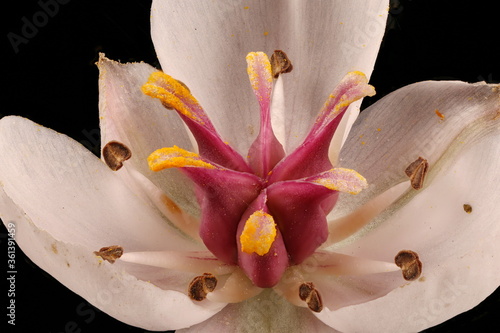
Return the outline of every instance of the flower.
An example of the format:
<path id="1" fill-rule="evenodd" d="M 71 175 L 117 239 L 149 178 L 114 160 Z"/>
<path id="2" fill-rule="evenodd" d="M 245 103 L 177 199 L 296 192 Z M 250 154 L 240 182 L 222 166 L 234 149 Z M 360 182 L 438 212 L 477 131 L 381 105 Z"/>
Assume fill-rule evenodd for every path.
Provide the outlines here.
<path id="1" fill-rule="evenodd" d="M 402 182 L 404 168 L 421 155 L 429 161 L 429 171 L 423 188 L 417 192 L 411 190 L 377 217 L 375 221 L 336 251 L 365 258 L 386 260 L 403 248 L 410 247 L 418 252 L 424 264 L 424 282 L 414 282 L 377 300 L 331 312 L 321 311 L 318 316 L 322 320 L 340 330 L 364 330 L 381 321 L 379 318 L 397 313 L 416 328 L 432 325 L 476 303 L 498 285 L 494 258 L 485 255 L 495 253 L 498 213 L 488 211 L 488 206 L 495 202 L 498 147 L 494 140 L 498 135 L 497 109 L 498 93 L 493 86 L 434 82 L 410 86 L 391 95 L 364 113 L 344 146 L 340 161 L 367 178 L 371 186 L 356 196 L 340 198 L 330 219 L 347 215 L 384 191 Z M 187 135 L 178 135 L 184 129 L 182 123 L 145 96 L 133 92 L 145 82 L 152 69 L 143 64 L 122 66 L 103 59 L 103 144 L 113 139 L 126 143 L 133 150 L 132 159 L 113 175 L 89 154 L 65 138 L 16 118 L 2 119 L 2 155 L 7 159 L 0 172 L 6 195 L 1 218 L 14 219 L 17 208 L 35 224 L 19 221 L 19 243 L 35 261 L 99 307 L 127 322 L 147 328 L 163 328 L 148 325 L 185 325 L 188 320 L 200 321 L 222 307 L 207 300 L 197 304 L 185 299 L 186 283 L 164 291 L 123 273 L 124 268 L 136 277 L 163 286 L 193 279 L 191 275 L 141 268 L 117 261 L 114 265 L 104 262 L 99 264 L 92 252 L 118 238 L 126 251 L 172 248 L 188 251 L 194 248 L 171 231 L 166 232 L 154 209 L 145 208 L 137 196 L 147 202 L 153 191 L 151 185 L 144 194 L 140 186 L 130 191 L 124 184 L 137 187 L 141 174 L 168 193 L 184 211 L 195 214 L 197 210 L 189 182 L 174 169 L 155 174 L 146 168 L 145 159 L 155 149 L 173 145 L 189 147 L 191 140 Z M 165 70 L 186 83 L 208 111 L 227 112 L 229 124 L 258 124 L 258 113 L 233 111 L 249 109 L 253 96 L 246 79 L 236 65 L 239 54 L 232 54 L 221 47 L 216 54 L 199 55 L 206 63 L 194 61 L 191 68 L 175 64 L 179 55 L 161 53 L 161 46 L 157 48 Z M 339 64 L 325 63 L 322 52 L 311 51 L 318 60 L 293 55 L 293 47 L 284 47 L 294 63 L 294 72 L 284 75 L 285 92 L 299 90 L 305 94 L 285 94 L 286 110 L 304 110 L 311 115 L 295 112 L 284 128 L 293 128 L 285 141 L 294 148 L 304 136 L 322 102 L 343 75 Z M 230 316 L 238 315 L 246 325 L 260 323 L 254 316 L 260 312 L 245 312 L 238 309 L 261 306 L 270 311 L 276 324 L 281 317 L 295 324 L 321 325 L 307 309 L 298 309 L 269 293 L 244 303 L 228 306 L 202 327 L 207 330 Z M 223 136 L 244 153 L 256 135 L 241 135 L 242 126 L 224 126 L 222 116 L 212 117 Z M 369 73 L 378 45 L 374 45 L 371 56 L 360 52 L 358 56 L 370 59 L 351 59 L 353 68 Z M 139 311 L 148 301 L 163 305 L 149 308 L 163 310 L 172 301 L 168 321 L 165 311 L 146 313 Z M 339 76 L 335 80 L 306 66 L 312 63 Z M 392 319 L 392 330 L 413 330 L 411 326 L 401 327 L 401 321 Z M 84 286 L 69 273 L 95 282 L 92 286 Z M 185 45 L 215 44 L 199 37 Z M 438 306 L 453 303 L 448 311 L 437 311 L 425 305 Z M 230 99 L 232 110 L 219 108 L 224 97 Z M 414 293 L 426 293 L 422 304 L 415 304 Z M 121 276 L 119 285 L 110 285 L 109 275 Z M 470 298 L 464 286 L 473 286 L 477 298 Z M 468 279 L 479 279 L 475 274 L 480 273 L 483 285 L 468 283 Z M 138 136 L 134 126 L 147 128 L 148 133 Z M 372 278 L 370 287 L 376 288 L 385 282 Z M 470 215 L 463 210 L 464 199 L 472 208 Z M 104 294 L 113 296 L 112 304 L 104 304 Z M 238 94 L 228 95 L 231 85 L 237 85 Z M 257 45 L 244 53 L 274 46 Z M 474 185 L 464 181 L 472 174 L 477 178 Z M 301 75 L 293 81 L 293 75 L 301 74 L 300 69 L 315 75 Z M 203 86 L 212 82 L 215 95 Z M 252 37 L 234 35 L 252 44 Z M 293 314 L 301 315 L 302 322 L 292 321 Z M 341 296 L 344 290 L 336 288 L 331 294 Z M 141 151 L 140 147 L 155 145 L 153 149 Z M 394 115 L 396 106 L 406 113 Z M 435 292 L 441 284 L 447 293 Z M 175 38 L 157 30 L 158 36 Z M 449 193 L 458 186 L 467 190 Z M 37 253 L 37 245 L 49 251 Z M 166 116 L 170 127 L 161 126 Z M 323 84 L 313 85 L 308 81 L 313 79 Z M 318 288 L 324 299 L 326 289 Z M 266 36 L 275 38 L 270 28 Z M 322 35 L 317 40 L 330 41 Z M 169 22 L 176 27 L 181 22 Z M 422 215 L 414 216 L 417 209 Z"/>

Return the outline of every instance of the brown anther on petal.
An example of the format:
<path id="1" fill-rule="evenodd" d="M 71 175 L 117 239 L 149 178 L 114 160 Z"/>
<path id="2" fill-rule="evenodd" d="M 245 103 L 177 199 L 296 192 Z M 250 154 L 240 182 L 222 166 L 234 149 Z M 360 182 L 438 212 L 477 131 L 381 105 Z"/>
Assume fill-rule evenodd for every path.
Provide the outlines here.
<path id="1" fill-rule="evenodd" d="M 116 171 L 120 169 L 123 165 L 123 162 L 131 158 L 131 152 L 129 148 L 122 143 L 115 141 L 110 141 L 103 147 L 102 153 L 104 160 L 107 165 L 111 170 Z"/>
<path id="2" fill-rule="evenodd" d="M 418 254 L 412 251 L 408 250 L 402 250 L 396 255 L 395 260 L 396 265 L 401 268 L 403 275 L 404 279 L 408 281 L 412 281 L 417 279 L 420 277 L 422 270 L 422 264 L 419 259 Z"/>
<path id="3" fill-rule="evenodd" d="M 315 312 L 321 312 L 323 308 L 322 300 L 319 293 L 312 282 L 305 282 L 300 285 L 299 290 L 299 296 L 301 300 L 305 301 L 310 309 Z"/>
<path id="4" fill-rule="evenodd" d="M 464 211 L 469 214 L 472 213 L 472 206 L 469 204 L 464 204 L 463 207 Z"/>
<path id="5" fill-rule="evenodd" d="M 95 255 L 100 257 L 106 261 L 110 262 L 112 264 L 123 255 L 123 249 L 122 247 L 117 245 L 113 245 L 113 246 L 104 247 L 102 248 L 98 251 L 94 251 Z"/>
<path id="6" fill-rule="evenodd" d="M 217 283 L 217 278 L 213 275 L 209 273 L 205 273 L 201 276 L 198 276 L 193 279 L 189 285 L 188 290 L 188 294 L 191 299 L 197 301 L 201 301 L 205 299 L 208 293 L 213 291 L 216 287 Z"/>
<path id="7" fill-rule="evenodd" d="M 411 186 L 417 190 L 423 187 L 424 180 L 427 173 L 429 164 L 425 158 L 419 157 L 416 161 L 412 162 L 405 170 L 406 175 L 410 178 Z"/>
<path id="8" fill-rule="evenodd" d="M 292 71 L 293 67 L 291 62 L 287 56 L 286 53 L 280 50 L 275 50 L 271 57 L 270 61 L 271 63 L 272 69 L 272 73 L 274 78 L 278 78 L 280 74 L 288 73 Z"/>

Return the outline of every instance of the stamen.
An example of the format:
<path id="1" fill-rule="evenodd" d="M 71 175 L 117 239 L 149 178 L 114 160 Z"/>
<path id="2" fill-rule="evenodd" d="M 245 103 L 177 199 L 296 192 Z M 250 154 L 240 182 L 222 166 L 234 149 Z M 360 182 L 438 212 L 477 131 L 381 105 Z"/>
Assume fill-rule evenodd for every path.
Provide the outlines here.
<path id="1" fill-rule="evenodd" d="M 129 148 L 121 142 L 115 141 L 110 141 L 103 147 L 102 151 L 102 155 L 105 162 L 110 169 L 114 171 L 119 170 L 123 166 L 123 162 L 131 158 L 131 152 Z"/>
<path id="2" fill-rule="evenodd" d="M 414 189 L 418 190 L 422 188 L 424 183 L 425 175 L 427 174 L 429 165 L 426 159 L 421 157 L 417 157 L 419 158 L 413 162 L 406 168 L 405 172 L 408 177 L 410 177 L 411 184 Z"/>
<path id="3" fill-rule="evenodd" d="M 299 290 L 299 296 L 301 300 L 305 301 L 310 309 L 315 312 L 321 312 L 323 308 L 322 300 L 319 293 L 312 282 L 305 282 L 300 285 Z"/>
<path id="4" fill-rule="evenodd" d="M 253 213 L 246 222 L 242 233 L 240 237 L 241 251 L 249 254 L 256 253 L 261 256 L 262 256 L 268 253 L 276 237 L 276 224 L 272 216 L 260 210 Z"/>
<path id="5" fill-rule="evenodd" d="M 317 274 L 326 275 L 334 275 L 339 276 L 343 275 L 356 276 L 397 271 L 400 269 L 397 265 L 393 263 L 357 257 L 334 252 L 317 252 L 303 262 L 300 266 L 306 271 L 313 271 Z"/>
<path id="6" fill-rule="evenodd" d="M 123 254 L 120 259 L 121 261 L 138 264 L 170 269 L 178 271 L 198 273 L 201 271 L 211 271 L 218 275 L 229 274 L 235 270 L 235 266 L 229 265 L 217 259 L 209 252 L 190 252 L 168 251 L 148 251 L 144 252 L 128 252 Z"/>
<path id="7" fill-rule="evenodd" d="M 217 278 L 213 275 L 209 273 L 204 273 L 202 276 L 198 276 L 193 279 L 188 288 L 188 294 L 191 299 L 196 301 L 200 301 L 204 300 L 207 296 L 207 294 L 211 292 L 216 288 L 217 284 Z"/>
<path id="8" fill-rule="evenodd" d="M 151 170 L 156 171 L 160 171 L 167 168 L 180 167 L 197 167 L 209 169 L 213 169 L 217 168 L 213 165 L 204 161 L 198 154 L 187 151 L 176 146 L 171 147 L 159 149 L 152 153 L 148 158 L 148 163 Z"/>
<path id="9" fill-rule="evenodd" d="M 95 255 L 100 257 L 106 261 L 110 262 L 112 264 L 123 255 L 123 249 L 122 247 L 117 245 L 113 245 L 113 246 L 104 247 L 102 248 L 98 251 L 94 251 Z"/>
<path id="10" fill-rule="evenodd" d="M 371 220 L 395 202 L 405 192 L 410 188 L 410 182 L 406 181 L 390 188 L 365 204 L 348 215 L 329 222 L 329 236 L 327 241 L 321 246 L 324 248 L 341 241 L 352 235 L 368 224 Z"/>
<path id="11" fill-rule="evenodd" d="M 334 168 L 315 176 L 307 179 L 307 180 L 324 186 L 329 189 L 334 191 L 345 192 L 352 194 L 358 194 L 360 191 L 368 186 L 366 179 L 357 172 L 353 170 L 344 168 Z"/>
<path id="12" fill-rule="evenodd" d="M 273 89 L 271 103 L 271 128 L 272 128 L 276 138 L 282 145 L 286 142 L 286 116 L 285 97 L 283 81 L 283 77 L 279 77 L 275 82 Z"/>
<path id="13" fill-rule="evenodd" d="M 264 289 L 255 286 L 249 278 L 245 274 L 242 270 L 236 269 L 227 279 L 222 287 L 218 289 L 207 295 L 207 299 L 211 301 L 225 303 L 238 303 L 255 296 L 259 294 Z"/>
<path id="14" fill-rule="evenodd" d="M 402 250 L 396 255 L 395 260 L 395 264 L 402 269 L 403 276 L 405 280 L 410 281 L 416 280 L 420 277 L 422 270 L 422 264 L 419 259 L 418 254 L 412 251 L 408 250 Z"/>
<path id="15" fill-rule="evenodd" d="M 291 62 L 284 51 L 280 50 L 275 50 L 271 57 L 271 65 L 272 69 L 273 77 L 277 79 L 278 78 L 280 74 L 288 73 L 292 71 L 293 70 L 293 66 Z"/>

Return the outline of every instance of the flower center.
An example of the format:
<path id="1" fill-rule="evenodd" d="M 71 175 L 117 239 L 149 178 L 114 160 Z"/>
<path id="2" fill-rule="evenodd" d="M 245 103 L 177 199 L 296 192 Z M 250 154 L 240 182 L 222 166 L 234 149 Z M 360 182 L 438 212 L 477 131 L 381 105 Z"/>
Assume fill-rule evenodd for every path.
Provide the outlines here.
<path id="1" fill-rule="evenodd" d="M 145 94 L 158 99 L 168 108 L 176 111 L 191 131 L 198 145 L 199 154 L 186 151 L 178 147 L 162 148 L 152 153 L 148 159 L 149 166 L 154 171 L 177 167 L 194 182 L 201 209 L 200 236 L 207 248 L 224 263 L 239 266 L 256 287 L 275 287 L 288 267 L 299 264 L 312 255 L 327 239 L 329 234 L 326 216 L 334 207 L 339 191 L 357 194 L 367 186 L 366 180 L 358 173 L 349 169 L 334 167 L 328 157 L 330 142 L 344 114 L 351 103 L 363 97 L 373 95 L 375 91 L 361 72 L 348 73 L 328 98 L 303 143 L 287 155 L 281 142 L 276 138 L 271 123 L 274 111 L 273 100 L 281 97 L 279 89 L 275 89 L 275 81 L 281 79 L 281 74 L 290 72 L 293 68 L 289 59 L 283 51 L 275 51 L 270 61 L 265 53 L 253 52 L 246 57 L 249 80 L 260 107 L 260 131 L 249 149 L 246 160 L 220 137 L 207 115 L 186 86 L 163 72 L 154 72 L 142 89 Z"/>

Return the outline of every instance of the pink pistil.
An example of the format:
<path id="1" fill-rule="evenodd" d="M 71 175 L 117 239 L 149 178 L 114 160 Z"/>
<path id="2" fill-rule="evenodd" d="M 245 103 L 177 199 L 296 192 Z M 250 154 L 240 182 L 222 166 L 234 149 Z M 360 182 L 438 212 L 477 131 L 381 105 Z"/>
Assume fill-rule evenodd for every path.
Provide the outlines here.
<path id="1" fill-rule="evenodd" d="M 258 52 L 247 55 L 248 71 L 251 84 L 259 103 L 261 117 L 259 134 L 249 150 L 248 163 L 230 147 L 224 144 L 199 105 L 186 103 L 175 104 L 176 99 L 171 98 L 167 104 L 178 112 L 191 130 L 200 147 L 200 158 L 190 165 L 172 165 L 180 168 L 195 184 L 202 213 L 200 231 L 200 236 L 206 246 L 217 258 L 226 263 L 239 266 L 257 287 L 271 287 L 277 284 L 288 266 L 299 264 L 311 255 L 328 237 L 327 215 L 335 205 L 339 190 L 357 194 L 365 185 L 365 178 L 353 176 L 354 171 L 333 167 L 327 155 L 330 142 L 339 123 L 350 103 L 374 92 L 360 72 L 349 73 L 329 97 L 304 142 L 287 156 L 273 133 L 270 110 L 272 90 L 274 82 L 268 58 L 264 53 Z M 257 211 L 272 217 L 276 224 L 277 232 L 266 253 L 255 253 L 242 250 L 241 238 L 247 221 Z M 170 93 L 188 101 L 195 100 L 184 91 L 180 94 L 166 83 Z"/>

